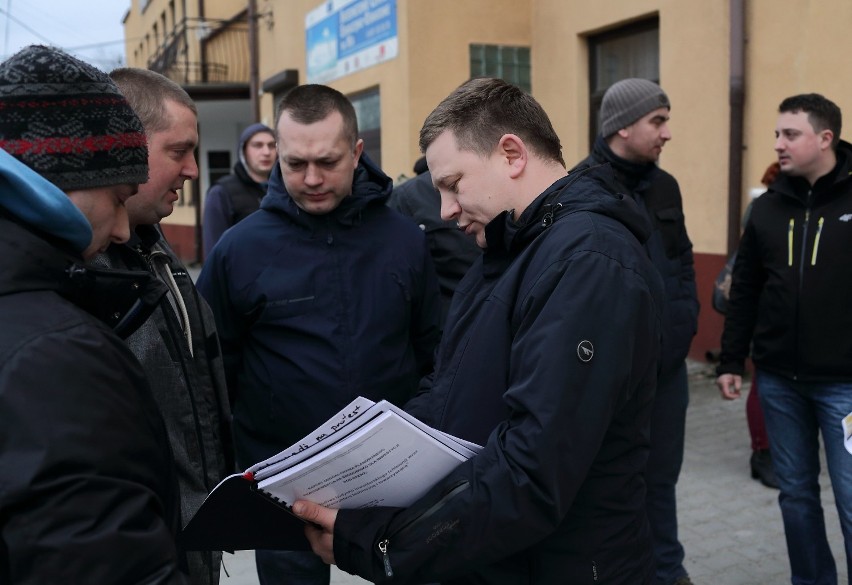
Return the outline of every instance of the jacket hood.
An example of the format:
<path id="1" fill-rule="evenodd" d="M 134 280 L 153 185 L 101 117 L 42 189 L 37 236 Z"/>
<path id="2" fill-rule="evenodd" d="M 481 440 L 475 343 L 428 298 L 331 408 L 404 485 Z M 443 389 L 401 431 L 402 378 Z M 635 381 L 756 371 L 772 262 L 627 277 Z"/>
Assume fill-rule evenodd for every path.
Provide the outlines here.
<path id="1" fill-rule="evenodd" d="M 274 130 L 262 123 L 255 123 L 244 129 L 240 135 L 237 148 L 239 164 L 240 163 L 245 166 L 246 164 L 244 149 L 246 143 L 256 134 L 261 132 L 265 132 L 275 136 Z"/>
<path id="2" fill-rule="evenodd" d="M 553 184 L 532 202 L 516 221 L 512 219 L 510 211 L 504 212 L 485 227 L 486 237 L 490 250 L 494 241 L 508 253 L 522 249 L 562 216 L 578 212 L 589 212 L 607 216 L 621 223 L 643 244 L 650 236 L 652 227 L 633 199 L 618 192 L 612 167 L 607 163 L 573 171 Z"/>
<path id="3" fill-rule="evenodd" d="M 91 226 L 87 219 L 62 190 L 8 153 L 0 149 L 0 207 L 16 219 L 50 236 L 57 238 L 70 245 L 71 250 L 79 254 L 89 246 L 93 237 Z"/>
<path id="4" fill-rule="evenodd" d="M 338 207 L 326 215 L 344 224 L 351 224 L 359 221 L 361 212 L 369 205 L 385 205 L 393 189 L 393 182 L 363 151 L 354 175 L 351 195 L 344 198 Z M 267 195 L 261 202 L 261 209 L 286 214 L 298 223 L 312 224 L 317 216 L 306 213 L 296 205 L 284 186 L 280 165 L 276 164 L 270 176 Z"/>
<path id="5" fill-rule="evenodd" d="M 166 291 L 165 287 L 145 271 L 103 269 L 84 263 L 79 259 L 60 250 L 13 218 L 5 217 L 0 212 L 0 275 L 0 296 L 15 293 L 46 291 L 54 292 L 102 321 L 121 337 L 127 337 L 149 317 Z"/>

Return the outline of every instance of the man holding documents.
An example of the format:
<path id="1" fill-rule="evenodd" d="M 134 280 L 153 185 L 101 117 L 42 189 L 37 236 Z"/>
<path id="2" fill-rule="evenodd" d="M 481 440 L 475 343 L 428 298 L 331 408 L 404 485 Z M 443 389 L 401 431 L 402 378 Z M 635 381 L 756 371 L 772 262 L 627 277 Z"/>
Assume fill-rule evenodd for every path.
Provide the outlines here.
<path id="1" fill-rule="evenodd" d="M 405 410 L 438 429 L 484 446 L 481 452 L 459 465 L 410 506 L 332 510 L 301 500 L 293 511 L 323 528 L 306 528 L 314 550 L 326 560 L 374 582 L 504 583 L 509 584 L 604 583 L 631 585 L 650 583 L 653 576 L 652 544 L 646 515 L 643 473 L 649 450 L 649 422 L 659 354 L 662 282 L 641 246 L 651 229 L 634 203 L 609 189 L 613 171 L 606 165 L 567 175 L 559 141 L 545 112 L 531 96 L 500 79 L 474 79 L 460 86 L 426 118 L 419 141 L 442 199 L 442 216 L 475 237 L 484 252 L 458 286 L 448 317 L 432 387 L 407 404 Z"/>
<path id="2" fill-rule="evenodd" d="M 270 177 L 268 194 L 256 212 L 226 232 L 208 258 L 197 285 L 214 311 L 223 351 L 234 416 L 235 445 L 241 469 L 272 456 L 298 441 L 359 395 L 375 400 L 385 399 L 401 405 L 413 395 L 420 377 L 430 372 L 439 335 L 440 304 L 437 280 L 423 233 L 416 224 L 385 206 L 393 182 L 363 154 L 354 108 L 345 96 L 324 85 L 303 85 L 289 91 L 278 107 L 276 129 L 279 161 Z M 258 574 L 262 584 L 328 584 L 330 569 L 308 550 L 296 552 L 257 551 Z"/>

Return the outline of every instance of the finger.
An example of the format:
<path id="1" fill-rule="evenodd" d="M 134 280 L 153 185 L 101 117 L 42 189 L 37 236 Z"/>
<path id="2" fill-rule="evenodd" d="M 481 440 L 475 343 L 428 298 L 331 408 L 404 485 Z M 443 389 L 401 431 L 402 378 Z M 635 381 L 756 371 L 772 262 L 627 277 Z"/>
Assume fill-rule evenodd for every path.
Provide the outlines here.
<path id="1" fill-rule="evenodd" d="M 305 524 L 305 535 L 314 553 L 318 556 L 327 564 L 335 564 L 333 549 L 333 534 L 312 524 Z"/>
<path id="2" fill-rule="evenodd" d="M 297 501 L 292 508 L 293 513 L 297 516 L 306 521 L 314 524 L 329 532 L 333 532 L 334 525 L 336 518 L 337 510 L 330 509 L 308 501 Z"/>

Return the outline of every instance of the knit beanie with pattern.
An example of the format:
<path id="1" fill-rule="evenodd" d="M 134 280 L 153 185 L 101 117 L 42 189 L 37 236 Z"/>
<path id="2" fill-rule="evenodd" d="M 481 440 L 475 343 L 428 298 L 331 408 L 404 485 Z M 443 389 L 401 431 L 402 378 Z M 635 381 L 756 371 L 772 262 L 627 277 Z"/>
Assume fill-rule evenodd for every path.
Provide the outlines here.
<path id="1" fill-rule="evenodd" d="M 138 117 L 107 74 L 55 48 L 34 45 L 27 47 L 0 64 L 0 147 L 64 191 L 124 184 L 142 184 L 148 181 L 148 154 L 144 129 Z"/>
<path id="2" fill-rule="evenodd" d="M 668 97 L 658 84 L 648 80 L 639 78 L 629 78 L 614 83 L 604 94 L 600 111 L 600 127 L 602 137 L 607 138 L 622 129 L 630 125 L 650 112 L 662 107 L 671 108 Z"/>

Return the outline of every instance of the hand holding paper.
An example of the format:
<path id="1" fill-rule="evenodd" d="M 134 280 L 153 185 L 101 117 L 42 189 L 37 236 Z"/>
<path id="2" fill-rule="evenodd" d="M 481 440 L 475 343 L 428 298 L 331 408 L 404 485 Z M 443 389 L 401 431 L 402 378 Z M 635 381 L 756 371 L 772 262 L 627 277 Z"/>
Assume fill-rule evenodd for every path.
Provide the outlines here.
<path id="1" fill-rule="evenodd" d="M 292 510 L 294 514 L 308 523 L 305 528 L 305 534 L 314 553 L 321 557 L 326 564 L 335 564 L 333 545 L 334 526 L 336 519 L 337 511 L 306 500 L 299 500 L 293 505 Z"/>

